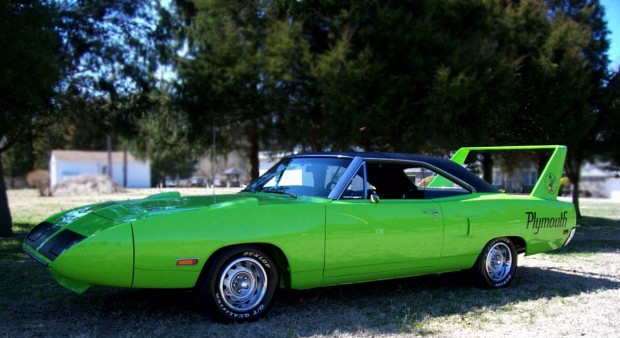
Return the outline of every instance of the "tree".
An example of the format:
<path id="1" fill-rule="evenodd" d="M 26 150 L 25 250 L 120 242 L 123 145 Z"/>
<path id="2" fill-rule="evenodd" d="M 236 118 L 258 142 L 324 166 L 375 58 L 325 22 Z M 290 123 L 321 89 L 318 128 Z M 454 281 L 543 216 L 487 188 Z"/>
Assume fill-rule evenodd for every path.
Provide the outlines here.
<path id="1" fill-rule="evenodd" d="M 524 11 L 522 7 L 527 5 L 504 7 L 497 2 L 475 3 L 456 2 L 451 5 L 445 3 L 446 10 L 441 11 L 447 17 L 440 21 L 448 23 L 467 18 L 470 23 L 459 25 L 452 30 L 448 27 L 442 27 L 446 34 L 446 49 L 452 49 L 446 55 L 446 60 L 435 67 L 425 109 L 427 118 L 432 119 L 434 134 L 430 138 L 435 147 L 453 149 L 464 144 L 507 144 L 514 142 L 511 138 L 511 117 L 518 112 L 518 103 L 514 101 L 514 95 L 517 89 L 519 69 L 522 65 L 523 56 L 515 51 L 524 47 L 520 43 L 535 40 L 536 34 L 540 34 L 541 18 L 536 10 L 540 8 Z M 492 164 L 490 153 L 483 156 L 485 179 L 490 180 Z M 464 25 L 469 25 L 472 29 L 467 29 Z M 517 32 L 519 37 L 512 37 Z M 456 49 L 449 47 L 457 45 Z"/>
<path id="2" fill-rule="evenodd" d="M 602 152 L 602 157 L 610 160 L 612 166 L 617 170 L 620 168 L 620 149 L 617 144 L 620 144 L 620 72 L 616 71 L 610 75 L 610 79 L 608 83 L 605 87 L 603 93 L 604 100 L 601 106 L 601 129 L 598 138 Z"/>
<path id="3" fill-rule="evenodd" d="M 608 33 L 604 19 L 604 9 L 597 0 L 553 0 L 546 2 L 548 9 L 544 15 L 549 18 L 550 28 L 537 55 L 529 57 L 529 71 L 523 75 L 520 86 L 523 94 L 520 98 L 522 113 L 513 123 L 525 132 L 521 135 L 524 139 L 533 140 L 539 143 L 558 143 L 567 145 L 569 150 L 567 157 L 566 172 L 573 185 L 573 201 L 579 217 L 579 194 L 580 172 L 583 162 L 600 152 L 598 140 L 604 116 L 601 109 L 604 99 L 604 88 L 608 80 L 607 68 L 608 64 L 607 54 L 608 44 L 606 37 Z"/>
<path id="4" fill-rule="evenodd" d="M 155 45 L 147 43 L 153 30 L 151 2 L 146 0 L 118 0 L 38 1 L 8 0 L 0 4 L 0 60 L 3 66 L 0 73 L 0 155 L 20 141 L 27 132 L 37 136 L 42 128 L 52 125 L 63 113 L 59 92 L 92 102 L 102 101 L 115 102 L 117 97 L 138 90 L 148 91 L 156 64 L 153 52 Z M 11 235 L 11 221 L 3 175 L 0 175 L 0 235 Z"/>
<path id="5" fill-rule="evenodd" d="M 188 113 L 190 129 L 196 127 L 197 135 L 208 135 L 213 125 L 224 131 L 219 139 L 225 144 L 248 146 L 252 155 L 261 147 L 313 150 L 352 149 L 437 152 L 467 144 L 568 144 L 567 173 L 578 188 L 580 164 L 598 152 L 606 114 L 603 104 L 610 92 L 603 89 L 608 81 L 606 27 L 603 17 L 604 11 L 597 0 L 537 0 L 373 1 L 278 1 L 274 2 L 206 0 L 202 1 L 177 1 L 178 14 L 166 17 L 177 30 L 175 50 L 187 51 L 178 61 L 180 110 Z M 483 159 L 487 180 L 491 174 L 492 159 L 486 155 Z"/>
<path id="6" fill-rule="evenodd" d="M 178 177 L 187 177 L 194 171 L 197 161 L 204 152 L 202 146 L 189 141 L 189 134 L 190 128 L 187 115 L 183 112 L 178 110 L 173 104 L 170 92 L 170 86 L 163 86 L 157 90 L 150 93 L 148 97 L 149 102 L 143 105 L 142 114 L 139 118 L 139 123 L 134 124 L 133 136 L 125 141 L 128 148 L 137 154 L 137 157 L 145 159 L 148 157 L 151 162 L 152 178 L 152 183 L 156 185 L 164 182 L 167 176 Z M 135 107 L 134 103 L 128 106 Z"/>
<path id="7" fill-rule="evenodd" d="M 506 1 L 488 2 L 487 17 L 486 34 L 474 36 L 474 40 L 464 44 L 475 47 L 478 40 L 483 42 L 477 50 L 483 53 L 478 57 L 465 59 L 472 67 L 461 73 L 445 67 L 439 71 L 434 86 L 439 95 L 430 95 L 431 99 L 438 96 L 430 110 L 442 109 L 447 103 L 448 109 L 459 113 L 439 112 L 434 115 L 445 119 L 455 115 L 467 120 L 457 124 L 468 127 L 455 131 L 458 140 L 468 140 L 477 143 L 536 144 L 566 144 L 569 150 L 566 166 L 566 172 L 574 186 L 573 202 L 579 211 L 578 199 L 580 168 L 584 161 L 600 152 L 598 139 L 601 132 L 602 120 L 605 115 L 600 106 L 603 102 L 602 91 L 607 80 L 606 27 L 603 17 L 604 11 L 597 1 Z M 489 50 L 484 49 L 485 44 L 496 47 Z"/>
<path id="8" fill-rule="evenodd" d="M 37 1 L 3 1 L 0 5 L 0 63 L 4 66 L 0 67 L 0 157 L 26 134 L 38 129 L 50 123 L 53 114 L 52 101 L 55 86 L 63 74 L 63 67 L 61 38 L 55 29 L 56 22 L 54 13 L 51 8 Z M 0 160 L 0 236 L 10 236 L 12 232 L 12 222 L 6 192 L 2 163 Z"/>
<path id="9" fill-rule="evenodd" d="M 284 62 L 279 58 L 282 45 L 273 43 L 286 42 L 286 30 L 280 25 L 274 8 L 263 2 L 209 0 L 192 2 L 177 1 L 178 15 L 186 21 L 177 38 L 187 43 L 188 48 L 183 56 L 178 59 L 179 86 L 177 92 L 177 103 L 189 118 L 190 138 L 206 146 L 210 143 L 213 127 L 218 129 L 218 149 L 245 148 L 250 160 L 252 178 L 258 178 L 258 152 L 261 142 L 265 141 L 272 118 L 281 97 L 277 91 L 281 78 L 272 74 Z"/>
<path id="10" fill-rule="evenodd" d="M 22 137 L 22 142 L 18 142 L 14 146 L 4 153 L 2 159 L 5 176 L 5 179 L 9 178 L 12 180 L 16 177 L 25 177 L 29 171 L 33 168 L 35 156 L 34 157 L 35 152 L 32 140 L 34 136 L 30 133 L 26 132 Z M 8 185 L 13 187 L 13 181 Z"/>

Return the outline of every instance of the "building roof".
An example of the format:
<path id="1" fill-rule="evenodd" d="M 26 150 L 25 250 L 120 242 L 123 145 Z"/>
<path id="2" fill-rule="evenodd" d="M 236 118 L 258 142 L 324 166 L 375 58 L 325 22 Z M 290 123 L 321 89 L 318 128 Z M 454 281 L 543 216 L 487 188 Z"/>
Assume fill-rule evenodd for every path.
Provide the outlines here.
<path id="1" fill-rule="evenodd" d="M 51 157 L 52 158 L 58 161 L 85 162 L 108 162 L 108 151 L 90 151 L 68 150 L 52 150 Z M 116 151 L 112 153 L 112 163 L 118 163 L 123 162 L 123 151 Z M 134 162 L 137 163 L 148 163 L 148 160 L 146 161 L 139 160 L 137 159 L 129 153 L 127 153 L 127 162 L 130 163 Z"/>

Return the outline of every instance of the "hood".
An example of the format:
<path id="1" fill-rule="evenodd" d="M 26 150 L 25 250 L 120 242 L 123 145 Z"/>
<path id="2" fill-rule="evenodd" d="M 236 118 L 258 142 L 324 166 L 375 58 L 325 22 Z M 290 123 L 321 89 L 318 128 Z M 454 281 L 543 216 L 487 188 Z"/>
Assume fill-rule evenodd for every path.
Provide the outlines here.
<path id="1" fill-rule="evenodd" d="M 328 201 L 324 199 L 308 198 L 297 198 L 285 195 L 243 192 L 231 195 L 223 195 L 191 196 L 183 197 L 177 192 L 168 192 L 160 194 L 153 195 L 143 199 L 105 202 L 83 206 L 62 212 L 54 215 L 45 220 L 46 228 L 50 235 L 61 229 L 68 229 L 85 236 L 89 236 L 105 229 L 140 219 L 156 216 L 204 209 L 239 208 L 260 205 L 303 203 L 314 201 Z"/>
<path id="2" fill-rule="evenodd" d="M 57 214 L 46 221 L 53 224 L 58 228 L 68 227 L 84 234 L 93 233 L 116 224 L 130 222 L 140 219 L 161 215 L 204 209 L 209 209 L 254 206 L 268 204 L 279 204 L 302 203 L 308 199 L 294 197 L 283 195 L 256 193 L 240 193 L 229 195 L 219 195 L 187 196 L 183 197 L 177 192 L 168 192 L 160 194 L 152 195 L 143 199 L 107 202 L 83 206 Z"/>
<path id="3" fill-rule="evenodd" d="M 110 220 L 96 216 L 95 212 L 100 209 L 104 209 L 118 202 L 103 202 L 79 207 L 61 212 L 49 217 L 34 228 L 27 237 L 29 238 L 33 236 L 37 239 L 37 245 L 42 243 L 46 239 L 61 230 L 67 229 L 78 233 L 84 236 L 88 236 L 119 223 Z"/>
<path id="4" fill-rule="evenodd" d="M 191 196 L 181 197 L 180 193 L 176 192 L 169 192 L 160 194 L 153 195 L 143 199 L 109 203 L 92 211 L 93 213 L 101 217 L 118 222 L 130 222 L 139 219 L 160 215 L 191 211 L 208 208 L 209 209 L 239 207 L 253 206 L 265 204 L 279 204 L 298 203 L 305 199 L 298 199 L 294 197 L 283 195 L 255 193 L 247 193 L 243 192 L 229 195 L 213 195 Z"/>

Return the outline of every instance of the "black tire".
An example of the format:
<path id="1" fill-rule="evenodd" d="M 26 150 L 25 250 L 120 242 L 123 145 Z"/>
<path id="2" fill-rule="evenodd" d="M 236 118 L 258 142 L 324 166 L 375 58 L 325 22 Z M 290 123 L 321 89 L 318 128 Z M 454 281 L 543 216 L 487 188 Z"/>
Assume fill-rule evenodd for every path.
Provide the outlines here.
<path id="1" fill-rule="evenodd" d="M 474 280 L 477 286 L 487 289 L 494 289 L 503 288 L 509 286 L 513 279 L 517 268 L 517 254 L 516 247 L 509 238 L 496 238 L 487 243 L 483 250 L 478 258 L 476 263 L 472 269 Z"/>
<path id="2" fill-rule="evenodd" d="M 242 322 L 253 321 L 264 315 L 271 305 L 278 282 L 278 275 L 277 268 L 272 259 L 257 247 L 234 247 L 225 250 L 216 255 L 209 265 L 205 267 L 197 285 L 198 293 L 199 308 L 210 317 L 220 322 Z"/>

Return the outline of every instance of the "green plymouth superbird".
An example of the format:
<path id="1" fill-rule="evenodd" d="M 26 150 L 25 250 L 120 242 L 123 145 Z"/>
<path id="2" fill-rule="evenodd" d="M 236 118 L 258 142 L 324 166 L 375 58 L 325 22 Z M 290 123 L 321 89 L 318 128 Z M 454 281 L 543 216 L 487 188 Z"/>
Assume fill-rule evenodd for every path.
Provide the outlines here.
<path id="1" fill-rule="evenodd" d="M 95 285 L 135 288 L 194 288 L 200 307 L 213 319 L 239 322 L 257 319 L 268 311 L 277 288 L 301 289 L 464 270 L 470 270 L 479 287 L 500 288 L 510 284 L 515 274 L 518 254 L 530 255 L 557 249 L 568 244 L 575 232 L 576 220 L 573 204 L 556 199 L 567 149 L 563 146 L 462 147 L 451 159 L 395 153 L 371 153 L 359 152 L 302 154 L 287 156 L 241 192 L 231 195 L 183 197 L 177 191 L 158 194 L 144 199 L 94 204 L 55 214 L 35 227 L 24 240 L 23 250 L 36 261 L 48 269 L 60 285 L 80 293 Z M 544 150 L 553 153 L 529 196 L 502 193 L 463 166 L 470 151 Z"/>

